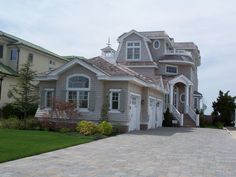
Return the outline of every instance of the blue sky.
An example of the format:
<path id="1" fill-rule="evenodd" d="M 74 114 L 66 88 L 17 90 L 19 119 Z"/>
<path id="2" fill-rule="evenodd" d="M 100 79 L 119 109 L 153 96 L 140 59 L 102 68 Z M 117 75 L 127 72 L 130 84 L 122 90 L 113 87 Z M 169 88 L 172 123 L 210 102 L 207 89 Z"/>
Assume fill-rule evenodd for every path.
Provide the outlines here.
<path id="1" fill-rule="evenodd" d="M 164 30 L 177 41 L 192 41 L 196 43 L 201 51 L 202 63 L 198 70 L 199 76 L 199 91 L 204 94 L 204 99 L 208 106 L 207 113 L 211 112 L 211 107 L 212 101 L 216 99 L 219 90 L 227 91 L 230 90 L 232 95 L 236 95 L 236 59 L 235 55 L 236 47 L 236 1 L 232 0 L 200 0 L 196 1 L 182 0 L 175 1 L 151 0 L 84 0 L 11 0 L 2 0 L 0 8 L 0 30 L 7 32 L 44 47 L 52 51 L 61 55 L 80 55 L 86 57 L 92 57 L 100 54 L 100 49 L 104 47 L 107 41 L 109 35 L 111 39 L 112 47 L 116 49 L 118 44 L 116 40 L 119 35 L 132 29 L 140 31 Z"/>

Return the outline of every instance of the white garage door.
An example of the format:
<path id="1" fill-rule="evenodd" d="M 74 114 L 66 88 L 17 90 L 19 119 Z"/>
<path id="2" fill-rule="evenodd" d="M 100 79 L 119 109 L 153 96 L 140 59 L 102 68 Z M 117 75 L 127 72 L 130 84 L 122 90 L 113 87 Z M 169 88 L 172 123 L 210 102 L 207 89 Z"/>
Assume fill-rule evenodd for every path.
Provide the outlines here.
<path id="1" fill-rule="evenodd" d="M 156 128 L 156 124 L 157 120 L 156 122 L 157 117 L 156 100 L 155 98 L 149 98 L 149 122 L 148 126 L 149 130 L 151 128 Z"/>
<path id="2" fill-rule="evenodd" d="M 130 98 L 130 116 L 129 131 L 138 130 L 140 129 L 140 101 L 139 96 L 135 95 L 131 95 Z"/>

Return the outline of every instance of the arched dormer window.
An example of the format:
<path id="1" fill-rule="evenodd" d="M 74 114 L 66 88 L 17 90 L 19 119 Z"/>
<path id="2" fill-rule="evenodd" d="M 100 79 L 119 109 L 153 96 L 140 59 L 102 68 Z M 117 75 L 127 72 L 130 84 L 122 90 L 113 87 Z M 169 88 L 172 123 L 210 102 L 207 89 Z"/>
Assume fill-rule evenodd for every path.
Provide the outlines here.
<path id="1" fill-rule="evenodd" d="M 75 103 L 77 107 L 78 108 L 83 111 L 83 110 L 87 110 L 89 105 L 89 99 L 90 81 L 90 77 L 86 76 L 87 75 L 76 74 L 74 75 L 68 76 L 67 81 L 67 101 Z"/>

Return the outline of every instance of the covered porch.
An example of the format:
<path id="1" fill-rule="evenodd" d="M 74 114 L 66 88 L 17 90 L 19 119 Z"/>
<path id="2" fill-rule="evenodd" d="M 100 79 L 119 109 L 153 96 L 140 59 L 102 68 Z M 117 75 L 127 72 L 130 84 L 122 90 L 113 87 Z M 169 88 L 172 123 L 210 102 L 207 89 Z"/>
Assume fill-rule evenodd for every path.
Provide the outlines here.
<path id="1" fill-rule="evenodd" d="M 193 122 L 195 126 L 199 126 L 199 115 L 195 113 L 194 108 L 193 99 L 194 99 L 193 95 L 194 91 L 193 84 L 188 78 L 183 75 L 180 75 L 176 77 L 170 80 L 169 80 L 168 84 L 169 96 L 169 109 L 170 111 L 174 116 L 177 120 L 180 126 L 187 126 L 187 122 L 193 121 Z"/>

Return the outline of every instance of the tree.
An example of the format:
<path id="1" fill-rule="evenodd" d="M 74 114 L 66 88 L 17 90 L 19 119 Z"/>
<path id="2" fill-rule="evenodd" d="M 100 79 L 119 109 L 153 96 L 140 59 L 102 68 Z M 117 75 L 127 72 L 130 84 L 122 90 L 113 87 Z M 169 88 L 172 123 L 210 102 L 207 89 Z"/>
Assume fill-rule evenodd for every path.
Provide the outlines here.
<path id="1" fill-rule="evenodd" d="M 231 97 L 233 96 L 229 95 L 229 91 L 228 91 L 225 93 L 223 93 L 220 89 L 219 94 L 219 95 L 216 101 L 213 102 L 212 106 L 214 111 L 213 112 L 214 117 L 216 118 L 222 123 L 226 126 L 231 125 L 231 122 L 234 116 L 234 113 L 236 106 L 235 102 L 236 98 L 236 97 Z"/>
<path id="2" fill-rule="evenodd" d="M 106 95 L 102 108 L 101 113 L 101 117 L 100 121 L 102 122 L 103 121 L 108 121 L 109 116 L 108 118 L 109 106 L 109 97 L 110 96 Z"/>
<path id="3" fill-rule="evenodd" d="M 25 118 L 29 115 L 29 113 L 36 109 L 38 100 L 37 87 L 34 82 L 34 79 L 36 75 L 36 72 L 32 70 L 31 65 L 28 61 L 27 63 L 23 64 L 18 74 L 18 80 L 17 85 L 13 85 L 13 88 L 8 92 L 8 96 L 13 99 L 13 103 L 12 104 L 14 108 L 22 113 L 24 119 Z"/>

